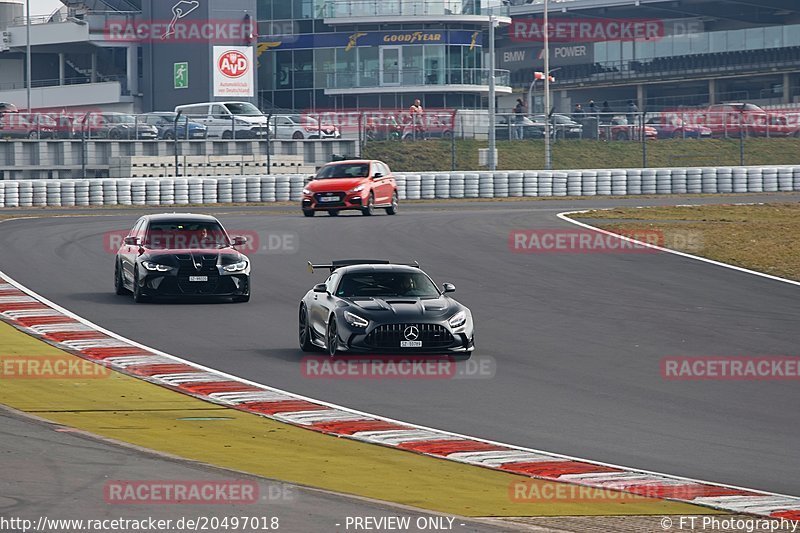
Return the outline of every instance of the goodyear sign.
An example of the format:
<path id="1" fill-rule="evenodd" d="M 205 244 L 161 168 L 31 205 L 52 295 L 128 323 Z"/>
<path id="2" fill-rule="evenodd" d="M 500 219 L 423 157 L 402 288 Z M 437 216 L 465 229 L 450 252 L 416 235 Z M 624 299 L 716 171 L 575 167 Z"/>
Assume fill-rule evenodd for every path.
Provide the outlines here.
<path id="1" fill-rule="evenodd" d="M 271 50 L 305 49 L 322 48 L 344 48 L 348 51 L 358 47 L 367 46 L 413 45 L 432 44 L 465 45 L 473 48 L 482 46 L 482 33 L 478 31 L 462 30 L 446 31 L 432 30 L 422 31 L 374 31 L 292 35 L 264 36 L 259 36 L 259 53 Z"/>

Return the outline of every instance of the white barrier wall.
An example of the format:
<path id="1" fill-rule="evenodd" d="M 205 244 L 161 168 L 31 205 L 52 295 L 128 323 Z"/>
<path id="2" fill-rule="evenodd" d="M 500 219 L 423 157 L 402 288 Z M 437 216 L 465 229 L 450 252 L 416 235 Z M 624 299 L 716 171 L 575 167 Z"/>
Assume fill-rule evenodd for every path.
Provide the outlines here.
<path id="1" fill-rule="evenodd" d="M 743 193 L 800 191 L 800 166 L 776 166 L 772 167 L 720 167 L 657 169 L 602 169 L 596 170 L 396 173 L 400 200 L 571 196 L 606 196 L 705 193 Z M 0 207 L 52 207 L 134 205 L 149 206 L 229 203 L 301 201 L 306 175 L 282 174 L 278 175 L 218 176 L 179 178 L 49 180 L 0 180 Z"/>

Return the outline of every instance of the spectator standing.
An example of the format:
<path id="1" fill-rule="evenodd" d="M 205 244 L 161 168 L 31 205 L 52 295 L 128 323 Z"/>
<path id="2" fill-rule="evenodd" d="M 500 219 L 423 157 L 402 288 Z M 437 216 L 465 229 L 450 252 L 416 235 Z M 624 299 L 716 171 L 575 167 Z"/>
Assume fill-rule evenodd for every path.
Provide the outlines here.
<path id="1" fill-rule="evenodd" d="M 412 127 L 412 134 L 415 138 L 418 133 L 420 138 L 424 138 L 424 129 L 423 125 L 424 119 L 424 112 L 420 99 L 415 99 L 409 111 L 410 111 Z"/>
<path id="2" fill-rule="evenodd" d="M 602 121 L 606 123 L 611 123 L 613 116 L 613 110 L 610 106 L 608 101 L 604 101 L 601 109 L 602 117 Z"/>
<path id="3" fill-rule="evenodd" d="M 627 120 L 629 124 L 635 124 L 638 122 L 637 117 L 638 117 L 639 109 L 635 102 L 632 100 L 628 100 L 627 113 Z"/>
<path id="4" fill-rule="evenodd" d="M 514 119 L 515 123 L 514 128 L 514 140 L 522 140 L 524 137 L 524 121 L 527 109 L 522 99 L 518 98 L 517 100 L 517 104 L 514 109 L 514 113 L 515 115 Z"/>
<path id="5" fill-rule="evenodd" d="M 574 120 L 579 122 L 584 118 L 584 114 L 585 114 L 581 104 L 580 103 L 576 103 L 574 107 L 573 114 L 572 113 L 573 117 Z"/>

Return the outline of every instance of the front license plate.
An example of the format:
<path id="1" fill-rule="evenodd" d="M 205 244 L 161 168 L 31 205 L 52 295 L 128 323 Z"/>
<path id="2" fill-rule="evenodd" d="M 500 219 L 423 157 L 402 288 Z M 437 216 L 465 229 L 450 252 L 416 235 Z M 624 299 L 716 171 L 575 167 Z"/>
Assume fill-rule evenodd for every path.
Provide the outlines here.
<path id="1" fill-rule="evenodd" d="M 327 202 L 337 202 L 339 201 L 339 197 L 321 197 L 319 201 L 324 203 Z"/>
<path id="2" fill-rule="evenodd" d="M 401 341 L 400 343 L 400 347 L 403 348 L 420 348 L 423 346 L 422 341 Z"/>
<path id="3" fill-rule="evenodd" d="M 189 281 L 192 282 L 207 282 L 208 280 L 208 276 L 189 276 Z"/>

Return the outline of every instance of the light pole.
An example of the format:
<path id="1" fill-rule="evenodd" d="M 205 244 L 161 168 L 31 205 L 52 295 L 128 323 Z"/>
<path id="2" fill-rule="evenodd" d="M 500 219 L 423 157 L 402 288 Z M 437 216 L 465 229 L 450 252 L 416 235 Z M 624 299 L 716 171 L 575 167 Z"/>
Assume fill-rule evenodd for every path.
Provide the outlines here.
<path id="1" fill-rule="evenodd" d="M 550 65 L 549 42 L 549 33 L 548 0 L 544 0 L 544 81 L 545 127 L 545 170 L 552 170 L 552 157 L 550 131 L 551 131 L 550 122 L 551 118 L 550 113 L 551 104 L 550 103 Z"/>
<path id="2" fill-rule="evenodd" d="M 30 0 L 26 0 L 26 84 L 27 88 L 26 92 L 27 98 L 27 109 L 28 113 L 32 113 L 31 104 L 31 79 L 32 81 L 31 66 L 31 21 Z"/>
<path id="3" fill-rule="evenodd" d="M 488 164 L 489 170 L 496 171 L 495 149 L 496 151 L 496 136 L 495 127 L 496 119 L 495 115 L 496 111 L 496 105 L 495 100 L 496 96 L 495 77 L 495 19 L 494 15 L 490 15 L 489 20 L 490 25 L 489 32 L 489 126 L 488 137 L 489 141 L 488 152 Z"/>

